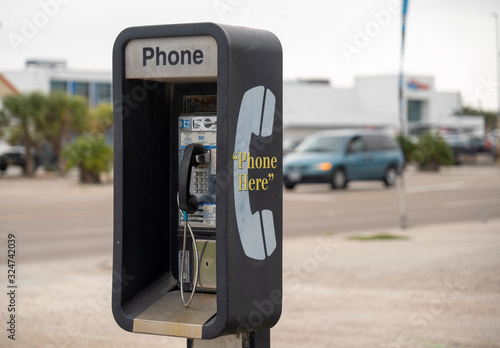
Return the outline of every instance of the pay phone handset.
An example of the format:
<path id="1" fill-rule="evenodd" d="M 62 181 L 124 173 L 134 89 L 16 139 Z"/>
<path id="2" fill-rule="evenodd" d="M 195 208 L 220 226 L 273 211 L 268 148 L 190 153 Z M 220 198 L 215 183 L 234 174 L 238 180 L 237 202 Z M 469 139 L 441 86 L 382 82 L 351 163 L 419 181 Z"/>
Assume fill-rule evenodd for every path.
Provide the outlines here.
<path id="1" fill-rule="evenodd" d="M 193 298 L 199 278 L 199 255 L 195 236 L 192 227 L 206 229 L 215 229 L 216 189 L 215 185 L 216 163 L 216 143 L 217 117 L 213 115 L 193 114 L 184 114 L 179 117 L 179 159 L 180 163 L 179 182 L 179 194 L 180 224 L 184 227 L 182 252 L 179 250 L 179 279 L 182 301 L 185 306 L 189 306 Z M 189 253 L 186 248 L 187 231 L 188 227 L 193 242 L 195 273 L 193 280 L 193 288 L 189 301 L 185 301 L 183 292 L 185 283 L 189 283 Z"/>

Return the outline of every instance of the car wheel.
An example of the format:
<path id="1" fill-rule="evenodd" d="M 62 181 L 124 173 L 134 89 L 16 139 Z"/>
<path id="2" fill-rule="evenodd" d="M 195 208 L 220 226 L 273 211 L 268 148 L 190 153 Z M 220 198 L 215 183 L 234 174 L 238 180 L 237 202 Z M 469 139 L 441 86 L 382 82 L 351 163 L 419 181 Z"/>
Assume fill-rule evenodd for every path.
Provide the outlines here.
<path id="1" fill-rule="evenodd" d="M 7 161 L 5 157 L 4 156 L 0 156 L 0 171 L 4 172 L 5 170 L 6 172 L 7 166 Z"/>
<path id="2" fill-rule="evenodd" d="M 390 187 L 394 185 L 396 181 L 397 177 L 397 171 L 395 167 L 394 166 L 390 166 L 386 171 L 383 179 L 385 186 Z"/>
<path id="3" fill-rule="evenodd" d="M 294 183 L 292 183 L 288 181 L 284 181 L 284 187 L 289 190 L 295 189 L 294 188 L 296 184 Z"/>
<path id="4" fill-rule="evenodd" d="M 345 188 L 347 185 L 347 179 L 344 170 L 340 168 L 338 168 L 333 172 L 331 181 L 331 185 L 333 189 L 338 189 Z"/>

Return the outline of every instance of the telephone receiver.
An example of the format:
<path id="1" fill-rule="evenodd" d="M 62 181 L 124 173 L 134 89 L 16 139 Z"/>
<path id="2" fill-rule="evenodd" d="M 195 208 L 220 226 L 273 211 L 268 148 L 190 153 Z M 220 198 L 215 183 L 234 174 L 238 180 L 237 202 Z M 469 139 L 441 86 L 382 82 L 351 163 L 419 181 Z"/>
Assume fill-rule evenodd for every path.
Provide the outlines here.
<path id="1" fill-rule="evenodd" d="M 238 165 L 234 165 L 233 174 L 235 210 L 240 239 L 245 253 L 248 257 L 259 260 L 263 260 L 272 254 L 276 247 L 276 239 L 273 215 L 272 211 L 266 209 L 252 214 L 251 209 L 249 195 L 249 191 L 239 191 L 239 175 L 244 175 L 248 174 L 248 169 L 243 166 L 240 170 Z M 272 92 L 263 86 L 258 86 L 248 90 L 244 95 L 241 104 L 238 119 L 235 143 L 235 153 L 241 152 L 245 153 L 249 152 L 252 134 L 264 137 L 272 135 L 275 110 L 276 98 Z"/>
<path id="2" fill-rule="evenodd" d="M 204 146 L 198 143 L 191 143 L 186 146 L 182 157 L 179 178 L 179 209 L 183 210 L 190 214 L 197 212 L 199 202 L 197 197 L 190 194 L 190 186 L 192 167 L 198 166 L 199 164 L 207 162 L 206 156 L 209 156 L 209 153 L 206 153 Z"/>

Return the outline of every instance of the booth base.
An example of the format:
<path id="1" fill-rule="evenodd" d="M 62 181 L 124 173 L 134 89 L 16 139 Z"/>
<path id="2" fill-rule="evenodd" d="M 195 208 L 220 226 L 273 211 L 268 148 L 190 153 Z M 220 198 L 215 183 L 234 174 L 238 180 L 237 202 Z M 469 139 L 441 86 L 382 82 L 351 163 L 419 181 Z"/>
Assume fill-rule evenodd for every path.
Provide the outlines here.
<path id="1" fill-rule="evenodd" d="M 217 298 L 216 294 L 200 293 L 196 293 L 190 306 L 186 307 L 182 304 L 180 291 L 173 291 L 164 295 L 134 319 L 133 331 L 139 333 L 144 333 L 193 338 L 202 338 L 202 326 L 216 314 L 217 310 Z M 184 296 L 189 296 L 186 292 Z"/>

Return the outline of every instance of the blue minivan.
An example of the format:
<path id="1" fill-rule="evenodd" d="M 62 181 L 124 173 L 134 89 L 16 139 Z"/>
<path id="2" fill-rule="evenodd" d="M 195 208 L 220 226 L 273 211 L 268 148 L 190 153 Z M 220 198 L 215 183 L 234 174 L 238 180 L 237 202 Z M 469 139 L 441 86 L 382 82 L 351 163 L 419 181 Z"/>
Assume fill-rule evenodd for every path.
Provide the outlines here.
<path id="1" fill-rule="evenodd" d="M 305 139 L 295 150 L 284 158 L 283 173 L 284 186 L 288 189 L 293 189 L 298 183 L 330 183 L 333 189 L 345 188 L 350 181 L 359 180 L 381 180 L 388 187 L 393 186 L 403 167 L 404 161 L 404 156 L 399 146 L 393 138 L 381 132 L 358 130 L 332 130 L 317 133 Z"/>

